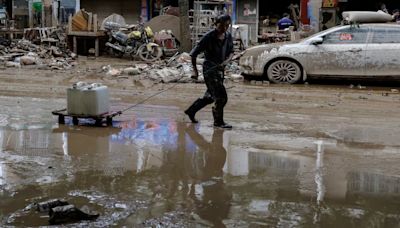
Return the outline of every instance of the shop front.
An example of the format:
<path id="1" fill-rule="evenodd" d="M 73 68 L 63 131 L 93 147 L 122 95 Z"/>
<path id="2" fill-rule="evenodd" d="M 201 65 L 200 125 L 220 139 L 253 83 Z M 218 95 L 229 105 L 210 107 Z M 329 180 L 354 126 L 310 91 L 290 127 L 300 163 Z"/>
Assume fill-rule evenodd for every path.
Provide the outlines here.
<path id="1" fill-rule="evenodd" d="M 93 1 L 91 0 L 80 0 L 80 4 L 81 8 L 85 9 L 86 11 L 96 13 L 100 22 L 111 14 L 115 13 L 123 16 L 128 24 L 136 24 L 140 20 L 142 4 L 142 0 L 122 0 L 118 1 L 100 0 Z"/>
<path id="2" fill-rule="evenodd" d="M 236 24 L 245 24 L 249 25 L 250 41 L 256 42 L 261 35 L 267 33 L 277 33 L 277 23 L 282 18 L 284 13 L 287 13 L 294 22 L 295 29 L 299 29 L 302 24 L 310 24 L 310 20 L 308 15 L 309 11 L 309 6 L 319 5 L 319 9 L 322 0 L 288 0 L 272 1 L 250 0 L 236 0 Z M 318 21 L 317 17 L 314 21 Z M 309 5 L 310 1 L 313 4 Z"/>

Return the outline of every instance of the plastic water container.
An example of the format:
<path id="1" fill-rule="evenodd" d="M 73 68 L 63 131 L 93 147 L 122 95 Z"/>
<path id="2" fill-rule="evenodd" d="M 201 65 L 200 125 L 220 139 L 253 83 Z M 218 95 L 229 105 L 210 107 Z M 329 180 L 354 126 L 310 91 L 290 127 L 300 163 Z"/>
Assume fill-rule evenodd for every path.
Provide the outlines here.
<path id="1" fill-rule="evenodd" d="M 109 112 L 109 94 L 108 87 L 103 85 L 99 83 L 95 83 L 91 84 L 83 82 L 79 82 L 74 84 L 72 88 L 67 88 L 67 110 L 68 114 L 73 115 L 95 116 L 107 113 Z"/>

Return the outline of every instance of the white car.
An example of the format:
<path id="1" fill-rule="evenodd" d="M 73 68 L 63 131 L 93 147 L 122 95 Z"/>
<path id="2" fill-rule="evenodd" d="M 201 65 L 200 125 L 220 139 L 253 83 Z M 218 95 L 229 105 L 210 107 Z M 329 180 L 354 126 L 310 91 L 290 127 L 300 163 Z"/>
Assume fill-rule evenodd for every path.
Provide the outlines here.
<path id="1" fill-rule="evenodd" d="M 301 80 L 305 81 L 308 76 L 339 77 L 373 77 L 377 78 L 392 77 L 400 77 L 400 24 L 383 23 L 381 24 L 366 24 L 338 26 L 316 34 L 296 43 L 281 43 L 261 45 L 247 49 L 240 60 L 240 64 L 243 74 L 250 75 L 266 76 L 271 82 L 278 83 L 295 83 Z"/>

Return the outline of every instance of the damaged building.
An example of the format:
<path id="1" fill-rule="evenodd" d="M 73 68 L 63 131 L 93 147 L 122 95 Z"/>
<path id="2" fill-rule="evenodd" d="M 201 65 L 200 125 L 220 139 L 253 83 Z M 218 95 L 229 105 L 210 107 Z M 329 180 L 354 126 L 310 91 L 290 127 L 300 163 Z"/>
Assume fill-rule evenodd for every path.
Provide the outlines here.
<path id="1" fill-rule="evenodd" d="M 244 38 L 247 48 L 249 41 L 253 43 L 266 42 L 269 37 L 278 38 L 278 42 L 302 38 L 309 35 L 309 33 L 326 29 L 341 23 L 341 12 L 352 10 L 360 10 L 375 11 L 382 8 L 377 1 L 371 0 L 288 0 L 272 1 L 250 0 L 189 0 L 189 16 L 192 20 L 191 29 L 193 44 L 199 39 L 204 32 L 212 26 L 212 20 L 208 20 L 208 25 L 202 26 L 203 21 L 199 18 L 200 24 L 195 24 L 196 11 L 211 12 L 218 8 L 218 13 L 227 13 L 232 15 L 233 23 L 241 27 Z M 0 11 L 7 12 L 9 24 L 18 29 L 41 27 L 48 27 L 67 24 L 69 15 L 73 15 L 81 9 L 96 14 L 98 23 L 112 14 L 117 14 L 123 16 L 127 24 L 135 24 L 148 21 L 160 15 L 167 14 L 179 16 L 178 0 L 122 0 L 116 1 L 98 0 L 94 1 L 90 0 L 0 0 Z M 303 34 L 294 34 L 290 32 L 285 37 L 277 33 L 277 23 L 284 13 L 288 13 L 294 22 L 294 31 L 307 31 Z M 400 8 L 400 4 L 393 0 L 382 1 L 390 13 L 395 9 Z M 281 36 L 285 38 L 280 40 Z"/>
<path id="2" fill-rule="evenodd" d="M 254 42 L 259 41 L 259 37 L 264 33 L 268 32 L 272 33 L 276 32 L 276 25 L 278 21 L 283 15 L 283 13 L 288 13 L 295 23 L 296 30 L 302 25 L 307 25 L 315 32 L 338 25 L 342 20 L 341 15 L 343 11 L 376 11 L 381 9 L 380 3 L 384 3 L 389 13 L 396 9 L 400 8 L 398 1 L 392 0 L 383 1 L 367 0 L 288 0 L 272 1 L 250 0 L 234 0 L 234 16 L 236 24 L 247 24 L 249 27 L 249 32 L 250 40 Z"/>

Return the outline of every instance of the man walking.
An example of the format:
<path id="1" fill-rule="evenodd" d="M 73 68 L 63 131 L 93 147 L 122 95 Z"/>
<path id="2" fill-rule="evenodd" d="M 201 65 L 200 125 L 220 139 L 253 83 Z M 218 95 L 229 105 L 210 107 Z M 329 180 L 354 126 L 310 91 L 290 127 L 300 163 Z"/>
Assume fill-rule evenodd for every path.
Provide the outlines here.
<path id="1" fill-rule="evenodd" d="M 207 87 L 207 90 L 202 98 L 197 99 L 185 112 L 193 123 L 199 123 L 195 118 L 195 114 L 200 110 L 209 104 L 215 103 L 212 109 L 214 120 L 214 126 L 227 129 L 232 128 L 232 126 L 224 122 L 224 108 L 228 99 L 226 90 L 223 83 L 224 79 L 224 69 L 227 64 L 233 57 L 233 42 L 232 35 L 227 31 L 231 23 L 231 18 L 227 15 L 220 15 L 215 22 L 216 28 L 206 33 L 195 48 L 191 52 L 192 62 L 194 73 L 193 78 L 197 79 L 199 74 L 197 67 L 197 56 L 204 51 L 205 56 L 205 60 L 203 64 L 203 72 L 205 83 Z"/>

